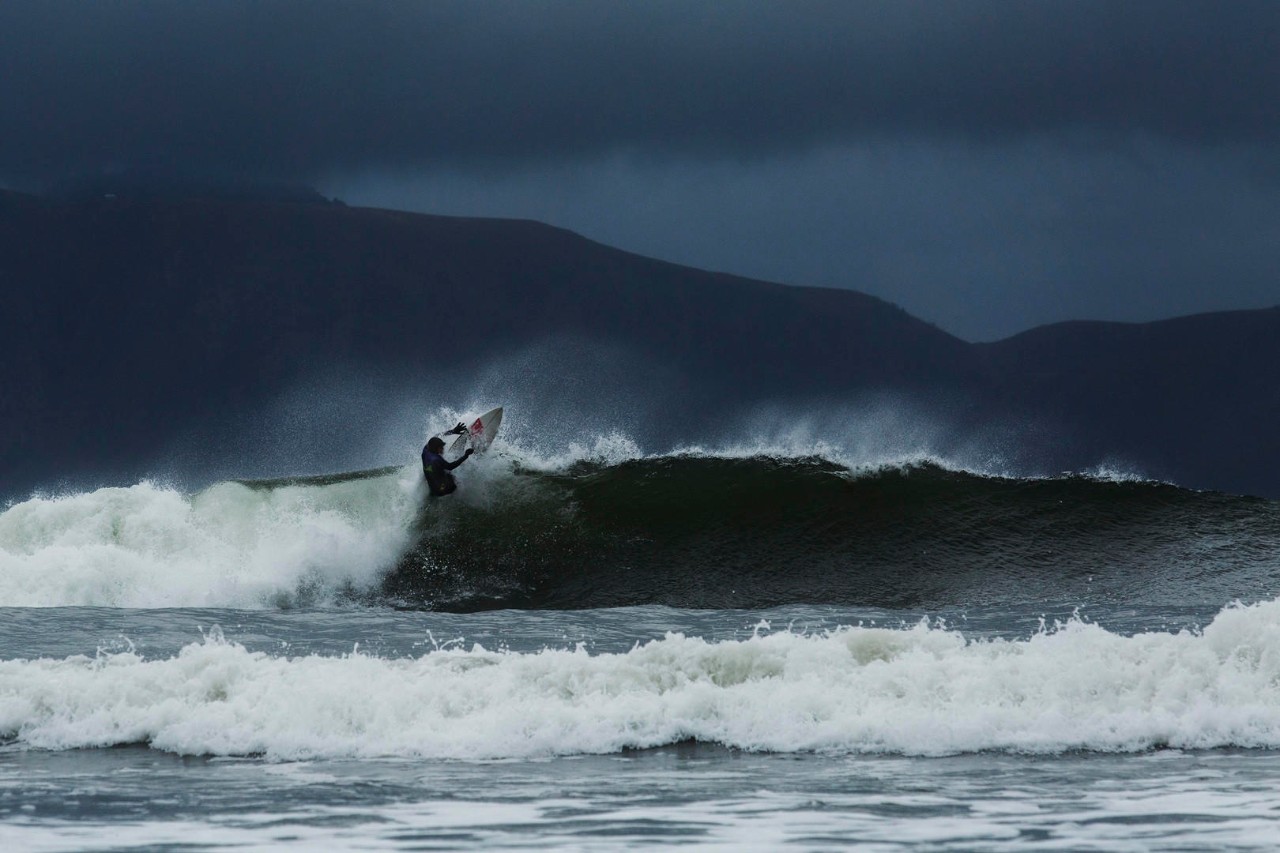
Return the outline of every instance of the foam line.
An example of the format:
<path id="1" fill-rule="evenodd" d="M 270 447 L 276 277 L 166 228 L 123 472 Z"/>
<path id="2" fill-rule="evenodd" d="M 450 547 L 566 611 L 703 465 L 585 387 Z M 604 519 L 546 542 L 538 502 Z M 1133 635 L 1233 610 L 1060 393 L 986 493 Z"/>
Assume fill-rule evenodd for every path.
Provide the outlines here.
<path id="1" fill-rule="evenodd" d="M 930 755 L 995 750 L 1053 753 L 1068 750 L 1134 751 L 1158 747 L 1280 747 L 1280 601 L 1227 608 L 1201 633 L 1118 635 L 1078 620 L 1024 640 L 975 640 L 926 622 L 904 630 L 852 627 L 815 635 L 763 631 L 746 640 L 713 642 L 676 633 L 617 654 L 590 654 L 581 647 L 520 653 L 448 647 L 414 658 L 387 659 L 355 653 L 341 657 L 282 657 L 250 652 L 214 632 L 168 659 L 146 660 L 133 653 L 0 662 L 0 735 L 31 747 L 61 749 L 141 743 L 182 754 L 263 755 L 273 758 L 384 756 L 483 759 L 612 752 L 694 739 L 750 750 Z"/>

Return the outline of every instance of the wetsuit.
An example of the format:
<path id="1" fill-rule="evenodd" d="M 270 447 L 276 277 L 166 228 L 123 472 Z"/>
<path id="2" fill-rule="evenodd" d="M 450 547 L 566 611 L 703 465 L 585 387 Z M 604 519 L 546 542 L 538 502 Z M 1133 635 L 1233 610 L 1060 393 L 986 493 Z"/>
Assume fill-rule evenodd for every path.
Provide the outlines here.
<path id="1" fill-rule="evenodd" d="M 452 463 L 448 462 L 440 455 L 424 447 L 422 454 L 423 471 L 432 496 L 442 496 L 452 493 L 457 487 L 455 479 L 450 472 L 464 461 L 470 455 L 470 451 L 465 455 Z"/>

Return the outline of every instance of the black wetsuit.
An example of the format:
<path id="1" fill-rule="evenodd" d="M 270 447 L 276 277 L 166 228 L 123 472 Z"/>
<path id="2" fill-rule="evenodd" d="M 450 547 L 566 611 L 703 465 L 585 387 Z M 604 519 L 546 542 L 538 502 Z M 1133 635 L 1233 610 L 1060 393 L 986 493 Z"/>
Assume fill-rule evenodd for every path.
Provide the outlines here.
<path id="1" fill-rule="evenodd" d="M 451 493 L 457 489 L 456 481 L 450 472 L 466 459 L 465 455 L 452 463 L 448 462 L 441 456 L 424 447 L 422 454 L 423 470 L 432 496 L 443 496 Z"/>

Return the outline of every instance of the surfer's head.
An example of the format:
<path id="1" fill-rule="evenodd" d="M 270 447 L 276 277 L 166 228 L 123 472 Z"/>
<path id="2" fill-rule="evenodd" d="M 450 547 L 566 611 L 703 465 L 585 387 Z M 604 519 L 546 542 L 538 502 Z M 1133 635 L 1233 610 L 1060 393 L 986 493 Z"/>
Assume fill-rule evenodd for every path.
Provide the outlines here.
<path id="1" fill-rule="evenodd" d="M 430 452 L 437 453 L 443 452 L 444 448 L 444 442 L 439 436 L 433 437 L 427 442 L 427 448 Z"/>

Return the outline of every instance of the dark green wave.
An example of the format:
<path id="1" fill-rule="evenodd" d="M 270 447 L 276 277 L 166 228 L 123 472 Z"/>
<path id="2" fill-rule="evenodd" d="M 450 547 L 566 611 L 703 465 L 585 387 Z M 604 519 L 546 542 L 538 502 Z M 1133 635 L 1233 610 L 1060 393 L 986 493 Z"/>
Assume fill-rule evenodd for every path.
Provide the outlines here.
<path id="1" fill-rule="evenodd" d="M 419 541 L 384 580 L 382 594 L 403 605 L 463 610 L 495 607 L 576 608 L 653 604 L 698 608 L 763 607 L 802 602 L 891 607 L 948 607 L 1016 601 L 1198 602 L 1256 598 L 1280 592 L 1280 504 L 1150 482 L 1115 482 L 1077 476 L 1032 480 L 985 477 L 926 464 L 855 473 L 823 459 L 669 457 L 606 465 L 581 464 L 555 475 L 521 470 L 494 486 L 481 506 L 454 500 L 427 501 L 419 518 Z"/>

